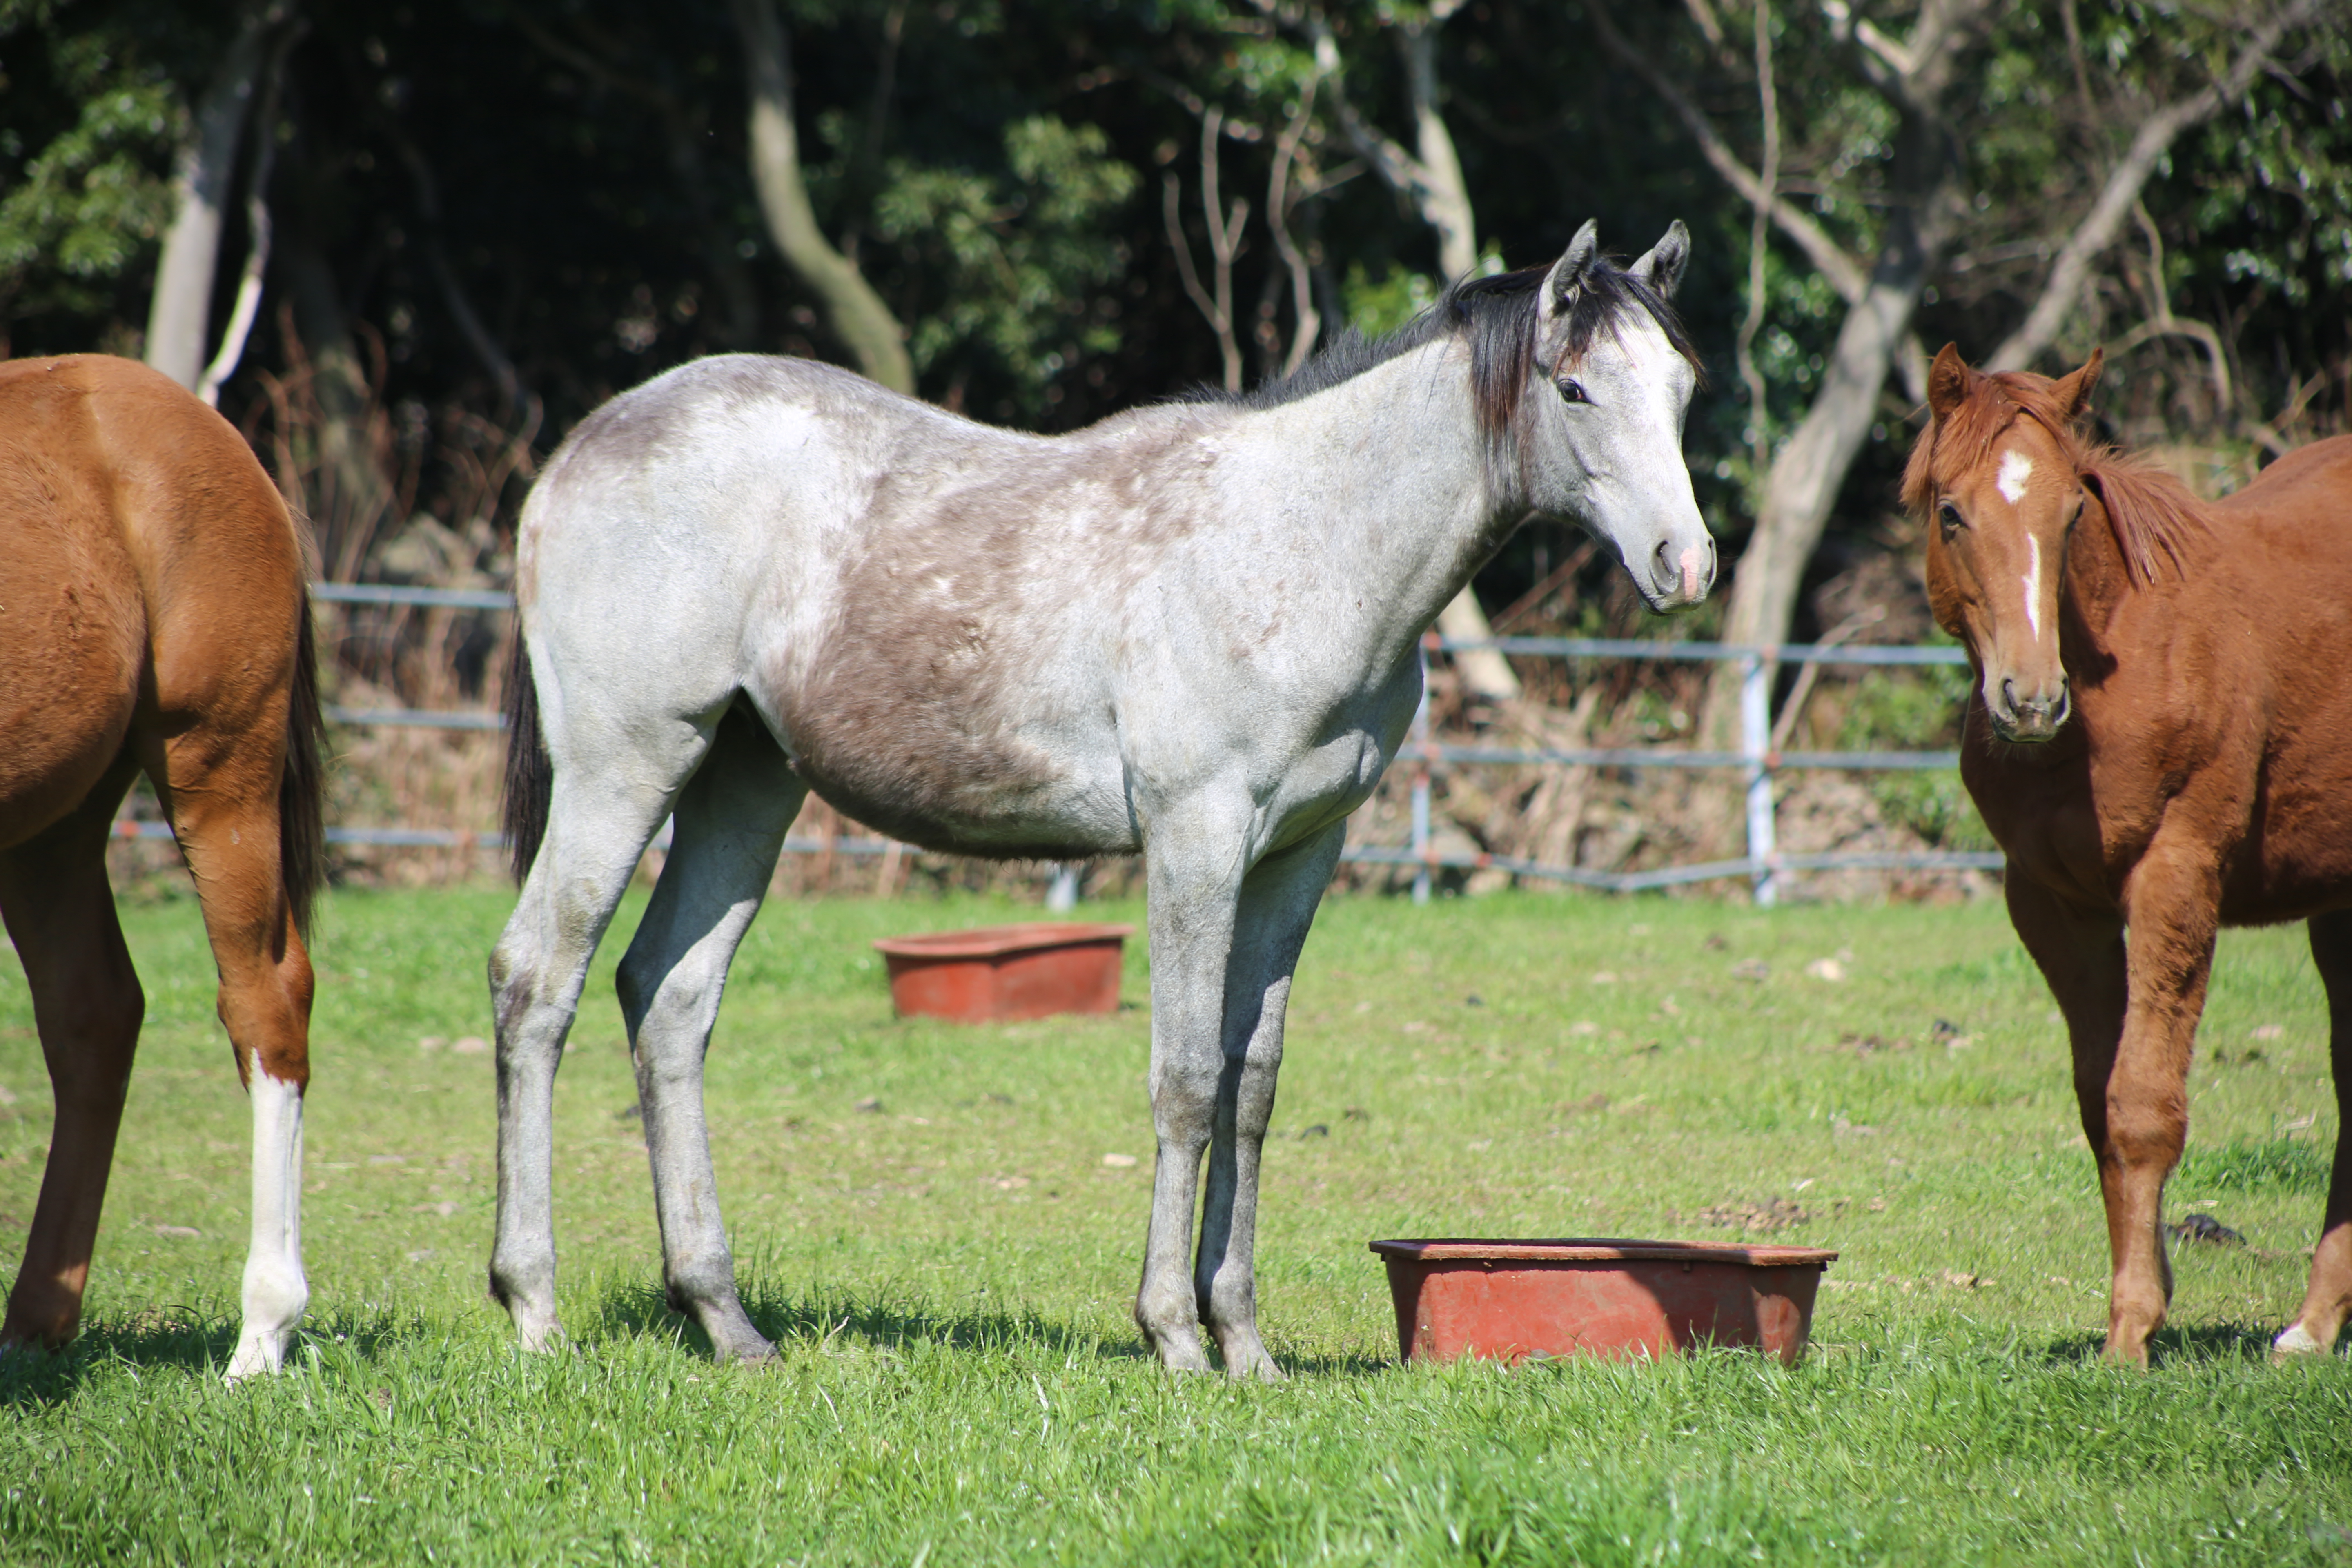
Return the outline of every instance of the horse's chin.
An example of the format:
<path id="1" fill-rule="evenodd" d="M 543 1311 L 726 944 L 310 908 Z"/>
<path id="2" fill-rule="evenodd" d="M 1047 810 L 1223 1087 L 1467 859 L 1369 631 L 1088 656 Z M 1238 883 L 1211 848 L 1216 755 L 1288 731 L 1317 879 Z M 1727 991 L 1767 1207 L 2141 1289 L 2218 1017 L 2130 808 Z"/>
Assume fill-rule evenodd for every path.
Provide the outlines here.
<path id="1" fill-rule="evenodd" d="M 2064 719 L 2033 718 L 2003 719 L 1988 713 L 1991 727 L 1997 738 L 2010 743 L 2029 746 L 2041 746 L 2053 741 L 2063 727 Z"/>

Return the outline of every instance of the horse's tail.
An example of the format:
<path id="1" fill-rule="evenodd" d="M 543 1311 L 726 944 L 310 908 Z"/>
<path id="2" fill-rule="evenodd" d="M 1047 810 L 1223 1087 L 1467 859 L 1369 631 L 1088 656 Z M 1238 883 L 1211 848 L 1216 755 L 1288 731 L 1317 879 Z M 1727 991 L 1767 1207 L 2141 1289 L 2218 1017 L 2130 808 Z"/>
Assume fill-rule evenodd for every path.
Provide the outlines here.
<path id="1" fill-rule="evenodd" d="M 525 641 L 517 632 L 506 682 L 505 710 L 508 731 L 508 749 L 504 774 L 502 823 L 517 882 L 526 878 L 543 840 L 549 814 L 552 771 L 541 727 L 534 675 Z"/>
<path id="2" fill-rule="evenodd" d="M 299 594 L 298 644 L 287 716 L 287 742 L 278 795 L 280 874 L 285 895 L 297 931 L 308 935 L 315 895 L 326 878 L 325 830 L 323 821 L 324 777 L 324 725 L 320 699 L 315 634 L 307 586 Z"/>

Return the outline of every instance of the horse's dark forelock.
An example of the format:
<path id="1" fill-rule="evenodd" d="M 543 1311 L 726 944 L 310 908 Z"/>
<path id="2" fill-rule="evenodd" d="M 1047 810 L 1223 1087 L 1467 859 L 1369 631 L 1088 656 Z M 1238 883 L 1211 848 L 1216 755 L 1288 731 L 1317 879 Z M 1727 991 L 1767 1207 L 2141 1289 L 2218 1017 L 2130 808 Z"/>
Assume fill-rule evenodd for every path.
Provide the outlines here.
<path id="1" fill-rule="evenodd" d="M 1541 289 L 1550 268 L 1539 267 L 1457 281 L 1428 310 L 1395 331 L 1375 339 L 1350 329 L 1298 371 L 1235 395 L 1205 390 L 1198 397 L 1255 409 L 1276 407 L 1309 397 L 1440 339 L 1465 337 L 1471 346 L 1474 403 L 1481 428 L 1494 440 L 1508 433 L 1537 365 Z M 1703 382 L 1705 370 L 1675 310 L 1647 278 L 1596 258 L 1570 298 L 1564 353 L 1554 372 L 1580 363 L 1601 333 L 1614 334 L 1634 310 L 1646 313 Z"/>

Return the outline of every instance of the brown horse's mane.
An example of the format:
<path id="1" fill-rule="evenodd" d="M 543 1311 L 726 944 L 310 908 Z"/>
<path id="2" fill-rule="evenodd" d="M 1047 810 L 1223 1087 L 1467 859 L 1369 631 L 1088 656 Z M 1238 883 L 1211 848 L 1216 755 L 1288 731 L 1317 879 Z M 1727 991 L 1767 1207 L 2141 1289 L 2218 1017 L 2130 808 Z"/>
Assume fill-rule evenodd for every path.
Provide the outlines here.
<path id="1" fill-rule="evenodd" d="M 1924 520 L 1938 494 L 1959 476 L 1989 459 L 1994 443 L 2021 416 L 2036 421 L 2051 433 L 2078 475 L 2100 500 L 2131 579 L 2142 588 L 2155 582 L 2165 562 L 2176 576 L 2185 574 L 2187 551 L 2209 531 L 2204 508 L 2181 480 L 2149 459 L 2084 440 L 2047 379 L 2023 373 L 2005 372 L 1979 376 L 1962 404 L 1922 432 L 1906 464 L 1900 494 L 1905 507 Z"/>

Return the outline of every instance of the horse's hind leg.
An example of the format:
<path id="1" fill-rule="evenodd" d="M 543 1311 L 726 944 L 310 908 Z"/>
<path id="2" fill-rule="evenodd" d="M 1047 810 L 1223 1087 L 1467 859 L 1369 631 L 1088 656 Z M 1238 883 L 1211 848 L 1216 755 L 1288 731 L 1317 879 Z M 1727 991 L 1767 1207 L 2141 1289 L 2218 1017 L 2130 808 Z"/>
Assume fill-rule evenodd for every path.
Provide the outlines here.
<path id="1" fill-rule="evenodd" d="M 2275 1340 L 2274 1350 L 2281 1354 L 2324 1352 L 2332 1347 L 2352 1310 L 2352 1138 L 2346 1130 L 2352 1125 L 2352 911 L 2337 911 L 2312 918 L 2308 923 L 2310 945 L 2328 996 L 2331 1028 L 2331 1058 L 2338 1113 L 2337 1142 L 2319 1241 L 2315 1252 L 2305 1301 L 2296 1320 Z"/>
<path id="2" fill-rule="evenodd" d="M 755 717 L 739 707 L 722 720 L 708 756 L 676 804 L 671 849 L 653 899 L 618 971 L 618 994 L 631 1039 L 663 1244 L 665 1280 L 672 1307 L 694 1314 L 721 1360 L 757 1360 L 773 1352 L 741 1309 L 718 1198 L 703 1101 L 703 1064 L 731 957 L 761 905 L 787 829 L 805 793 L 776 743 Z"/>
<path id="3" fill-rule="evenodd" d="M 1344 841 L 1344 822 L 1281 854 L 1260 862 L 1244 880 L 1226 979 L 1227 1012 L 1224 1051 L 1204 1186 L 1201 1238 L 1194 1277 L 1198 1310 L 1218 1342 L 1228 1376 L 1275 1381 L 1282 1375 L 1263 1345 L 1256 1323 L 1254 1264 L 1255 1226 L 1263 1145 L 1275 1100 L 1288 996 L 1301 948 Z"/>
<path id="4" fill-rule="evenodd" d="M 76 1331 L 143 1010 L 143 997 L 119 926 L 103 860 L 110 820 L 137 767 L 126 755 L 76 812 L 33 839 L 0 853 L 0 911 L 25 970 L 55 1100 L 56 1117 L 35 1218 L 0 1331 L 0 1343 L 28 1342 L 62 1345 Z"/>
<path id="5" fill-rule="evenodd" d="M 153 775 L 194 883 L 219 976 L 217 1007 L 248 1095 L 253 1124 L 251 1231 L 241 1290 L 242 1327 L 226 1374 L 229 1382 L 279 1369 L 287 1340 L 307 1306 L 309 1291 L 301 1254 L 299 1217 L 304 1094 L 309 1079 L 308 1030 L 313 994 L 313 973 L 287 896 L 280 859 L 278 778 L 283 710 L 259 715 L 254 727 L 231 735 L 205 725 L 169 741 Z"/>
<path id="6" fill-rule="evenodd" d="M 573 751 L 615 762 L 592 777 L 583 767 L 557 772 L 551 795 L 547 831 L 514 910 L 490 956 L 488 968 L 497 1043 L 499 1137 L 498 1213 L 489 1276 L 490 1293 L 509 1311 L 528 1350 L 548 1349 L 562 1334 L 553 1299 L 556 1268 L 551 1198 L 553 1082 L 589 964 L 646 845 L 669 807 L 669 784 L 658 775 L 690 770 L 704 742 L 692 735 L 675 757 L 639 758 L 617 737 L 603 736 Z"/>

